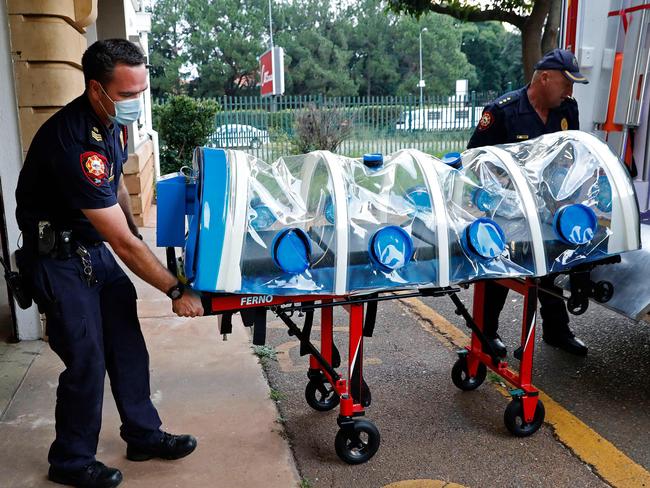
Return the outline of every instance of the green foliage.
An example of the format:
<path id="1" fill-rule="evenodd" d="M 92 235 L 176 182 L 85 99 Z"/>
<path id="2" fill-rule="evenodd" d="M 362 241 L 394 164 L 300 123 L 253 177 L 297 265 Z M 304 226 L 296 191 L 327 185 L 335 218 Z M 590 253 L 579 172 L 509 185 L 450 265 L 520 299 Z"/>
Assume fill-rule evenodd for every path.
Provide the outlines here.
<path id="1" fill-rule="evenodd" d="M 152 94 L 155 98 L 182 93 L 183 77 L 183 66 L 189 59 L 182 47 L 185 33 L 182 23 L 185 16 L 185 4 L 176 0 L 157 0 L 153 6 L 152 17 L 152 29 L 150 39 L 150 50 L 151 54 L 149 59 L 151 80 L 151 88 Z"/>
<path id="2" fill-rule="evenodd" d="M 293 0 L 289 2 L 273 2 L 274 44 L 285 49 L 285 94 L 291 95 L 358 96 L 419 95 L 419 35 L 423 27 L 423 69 L 426 82 L 425 96 L 453 94 L 455 79 L 467 78 L 473 88 L 503 90 L 508 79 L 521 66 L 508 59 L 496 60 L 496 56 L 504 57 L 495 47 L 505 48 L 504 37 L 488 29 L 485 44 L 481 35 L 473 36 L 472 49 L 460 49 L 467 39 L 458 21 L 447 15 L 429 13 L 418 19 L 385 11 L 386 1 L 362 0 L 334 4 L 328 0 Z M 189 0 L 185 2 L 158 0 L 153 11 L 152 24 L 152 86 L 155 96 L 183 93 L 198 97 L 217 97 L 223 95 L 257 95 L 259 91 L 258 57 L 268 48 L 268 0 Z M 494 77 L 488 76 L 498 62 L 511 67 L 510 71 L 503 69 Z M 512 35 L 513 53 L 520 48 L 520 38 Z M 488 80 L 490 87 L 480 86 Z M 476 55 L 483 50 L 483 58 Z M 269 126 L 283 125 L 270 122 Z"/>
<path id="3" fill-rule="evenodd" d="M 244 95 L 258 93 L 256 86 L 258 66 L 257 56 L 261 55 L 266 49 L 264 41 L 268 22 L 268 0 L 248 0 L 244 2 L 237 0 L 188 0 L 186 20 L 190 27 L 185 41 L 190 58 L 196 69 L 199 76 L 190 83 L 190 94 L 201 97 L 213 97 L 225 94 L 230 95 Z"/>
<path id="4" fill-rule="evenodd" d="M 276 401 L 274 402 L 279 402 L 285 399 L 286 399 L 286 394 L 285 394 L 278 390 L 271 387 L 269 396 L 271 400 Z"/>
<path id="5" fill-rule="evenodd" d="M 263 359 L 269 359 L 276 360 L 277 356 L 277 352 L 273 347 L 269 346 L 261 345 L 262 346 L 256 345 L 252 346 L 253 352 L 258 358 Z"/>
<path id="6" fill-rule="evenodd" d="M 501 92 L 510 81 L 516 87 L 523 85 L 523 74 L 521 54 L 521 38 L 519 34 L 506 31 L 502 24 L 498 22 L 486 22 L 484 23 L 465 23 L 459 25 L 462 38 L 462 50 L 471 64 L 475 67 L 477 75 L 476 83 L 470 85 L 470 89 L 476 90 Z"/>
<path id="7" fill-rule="evenodd" d="M 295 153 L 302 154 L 317 150 L 325 150 L 335 152 L 343 141 L 351 135 L 352 127 L 352 121 L 342 108 L 336 107 L 325 107 L 319 108 L 312 104 L 297 113 L 295 125 L 295 134 L 292 141 Z"/>
<path id="8" fill-rule="evenodd" d="M 160 137 L 160 148 L 161 170 L 162 174 L 178 171 L 182 166 L 191 165 L 192 153 L 195 147 L 205 145 L 210 135 L 214 130 L 214 118 L 219 108 L 217 103 L 213 100 L 197 100 L 184 95 L 170 97 L 164 104 L 154 104 L 153 109 L 154 127 L 158 130 Z"/>

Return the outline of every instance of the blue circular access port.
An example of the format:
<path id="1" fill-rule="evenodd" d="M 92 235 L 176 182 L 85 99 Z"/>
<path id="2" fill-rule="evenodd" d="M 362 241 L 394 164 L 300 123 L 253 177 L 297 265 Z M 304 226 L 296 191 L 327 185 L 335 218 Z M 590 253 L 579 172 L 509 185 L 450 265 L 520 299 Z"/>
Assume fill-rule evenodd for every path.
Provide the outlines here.
<path id="1" fill-rule="evenodd" d="M 265 230 L 271 226 L 276 222 L 276 217 L 268 207 L 268 206 L 258 203 L 251 208 L 255 213 L 250 223 L 253 229 L 257 231 Z"/>
<path id="2" fill-rule="evenodd" d="M 396 226 L 387 226 L 376 231 L 370 240 L 369 247 L 369 254 L 373 263 L 381 270 L 386 272 L 390 272 L 403 267 L 412 259 L 414 251 L 413 241 L 411 237 L 403 228 Z"/>
<path id="3" fill-rule="evenodd" d="M 280 231 L 273 240 L 271 254 L 276 265 L 285 272 L 293 274 L 298 274 L 303 272 L 309 268 L 311 256 L 311 243 L 309 238 L 303 230 L 296 228 L 291 228 Z"/>
<path id="4" fill-rule="evenodd" d="M 363 162 L 365 166 L 375 169 L 381 167 L 383 164 L 383 155 L 380 153 L 368 153 L 363 155 Z"/>
<path id="5" fill-rule="evenodd" d="M 502 254 L 506 247 L 506 239 L 503 231 L 497 223 L 490 219 L 486 218 L 480 218 L 466 226 L 461 243 L 466 251 L 482 259 L 492 259 L 496 258 Z"/>
<path id="6" fill-rule="evenodd" d="M 476 188 L 472 193 L 472 201 L 475 206 L 479 210 L 483 212 L 487 212 L 495 210 L 496 206 L 496 200 L 494 196 L 487 191 L 482 188 Z"/>
<path id="7" fill-rule="evenodd" d="M 411 203 L 415 206 L 417 211 L 430 211 L 432 207 L 431 202 L 430 195 L 425 186 L 417 186 L 407 190 L 405 198 Z"/>
<path id="8" fill-rule="evenodd" d="M 442 162 L 453 168 L 457 169 L 461 169 L 463 166 L 462 161 L 461 154 L 457 152 L 450 152 L 445 154 L 442 158 Z"/>
<path id="9" fill-rule="evenodd" d="M 335 210 L 333 201 L 331 196 L 327 196 L 324 207 L 324 214 L 326 219 L 330 224 L 334 224 L 335 222 Z"/>
<path id="10" fill-rule="evenodd" d="M 597 218 L 594 211 L 590 208 L 582 204 L 572 204 L 560 208 L 556 213 L 554 217 L 553 227 L 556 235 L 560 240 L 568 244 L 575 245 L 582 245 L 588 243 L 593 239 L 598 225 Z"/>
<path id="11" fill-rule="evenodd" d="M 602 212 L 608 213 L 611 212 L 612 206 L 612 191 L 611 186 L 609 180 L 606 175 L 602 175 L 597 178 L 598 190 L 597 201 L 596 205 L 598 209 Z"/>

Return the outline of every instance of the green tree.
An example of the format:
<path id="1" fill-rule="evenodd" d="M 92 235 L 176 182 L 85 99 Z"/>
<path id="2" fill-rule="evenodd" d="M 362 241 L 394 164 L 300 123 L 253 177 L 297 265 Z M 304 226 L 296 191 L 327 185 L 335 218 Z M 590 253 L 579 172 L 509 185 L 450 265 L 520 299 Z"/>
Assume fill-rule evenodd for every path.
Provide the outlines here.
<path id="1" fill-rule="evenodd" d="M 448 15 L 464 21 L 481 22 L 494 20 L 508 23 L 518 28 L 521 33 L 521 49 L 525 80 L 530 80 L 535 62 L 541 57 L 543 53 L 557 46 L 557 40 L 559 24 L 561 13 L 561 0 L 489 0 L 479 4 L 469 0 L 388 0 L 390 7 L 397 12 L 403 12 L 419 16 L 428 12 L 433 12 Z"/>
<path id="2" fill-rule="evenodd" d="M 518 34 L 506 31 L 502 24 L 498 22 L 487 22 L 485 23 L 462 23 L 457 25 L 461 29 L 462 43 L 462 50 L 471 64 L 475 67 L 477 75 L 477 81 L 476 85 L 470 84 L 470 88 L 483 91 L 494 91 L 499 92 L 503 91 L 509 81 L 515 86 L 523 85 L 523 75 L 521 59 L 520 38 Z"/>
<path id="3" fill-rule="evenodd" d="M 332 10 L 329 0 L 297 0 L 278 5 L 278 15 L 273 17 L 276 28 L 274 39 L 276 44 L 285 48 L 285 85 L 287 94 L 322 94 L 330 96 L 355 95 L 359 87 L 350 74 L 350 64 L 353 54 L 348 44 L 351 33 L 351 25 L 339 10 Z"/>
<path id="4" fill-rule="evenodd" d="M 384 6 L 374 0 L 364 0 L 349 6 L 345 14 L 346 18 L 352 19 L 354 25 L 350 38 L 350 48 L 353 52 L 350 62 L 351 75 L 359 87 L 359 96 L 395 95 L 400 82 L 399 57 L 394 48 L 398 35 L 396 26 L 398 19 L 395 14 L 384 11 Z"/>
<path id="5" fill-rule="evenodd" d="M 447 16 L 439 15 L 430 15 L 422 18 L 418 21 L 412 17 L 401 17 L 397 23 L 399 35 L 394 47 L 395 52 L 400 53 L 399 66 L 401 81 L 397 90 L 397 95 L 403 95 L 416 93 L 419 79 L 419 35 L 422 30 L 426 29 L 422 34 L 423 66 L 423 77 L 426 83 L 424 93 L 430 95 L 446 95 L 454 92 L 456 79 L 468 79 L 472 85 L 476 85 L 476 72 L 460 49 L 462 40 L 460 31 L 455 27 L 453 19 Z"/>
<path id="6" fill-rule="evenodd" d="M 266 49 L 266 22 L 268 18 L 268 2 L 264 0 L 251 0 L 244 2 L 237 0 L 188 0 L 186 20 L 189 30 L 186 42 L 191 62 L 199 76 L 191 82 L 190 93 L 200 97 L 212 97 L 222 95 L 241 95 L 257 93 L 258 65 L 257 57 Z"/>
<path id="7" fill-rule="evenodd" d="M 211 100 L 198 101 L 185 95 L 171 96 L 167 102 L 162 104 L 155 104 L 153 107 L 154 127 L 159 131 L 161 147 L 161 172 L 164 174 L 177 171 L 183 166 L 190 165 L 194 148 L 205 145 L 210 135 L 214 130 L 214 121 L 218 108 L 217 103 Z"/>
<path id="8" fill-rule="evenodd" d="M 181 74 L 182 67 L 188 60 L 188 56 L 183 47 L 186 34 L 183 24 L 185 13 L 185 4 L 176 0 L 157 0 L 153 7 L 152 14 L 152 25 L 150 49 L 150 59 L 151 89 L 153 97 L 164 97 L 170 94 L 180 94 L 183 89 L 183 78 Z"/>

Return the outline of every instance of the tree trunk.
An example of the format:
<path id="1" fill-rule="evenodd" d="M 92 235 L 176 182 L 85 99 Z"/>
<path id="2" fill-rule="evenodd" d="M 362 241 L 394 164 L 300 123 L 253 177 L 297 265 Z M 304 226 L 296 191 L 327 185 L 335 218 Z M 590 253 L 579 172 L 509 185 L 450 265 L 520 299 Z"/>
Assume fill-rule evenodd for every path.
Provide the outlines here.
<path id="1" fill-rule="evenodd" d="M 555 48 L 559 47 L 558 42 L 558 38 L 561 13 L 561 0 L 552 0 L 542 39 L 542 52 L 543 54 Z"/>
<path id="2" fill-rule="evenodd" d="M 534 5 L 533 10 L 521 28 L 522 38 L 522 61 L 524 72 L 524 79 L 527 83 L 531 80 L 534 69 L 534 64 L 542 57 L 542 30 L 553 0 L 537 0 Z"/>

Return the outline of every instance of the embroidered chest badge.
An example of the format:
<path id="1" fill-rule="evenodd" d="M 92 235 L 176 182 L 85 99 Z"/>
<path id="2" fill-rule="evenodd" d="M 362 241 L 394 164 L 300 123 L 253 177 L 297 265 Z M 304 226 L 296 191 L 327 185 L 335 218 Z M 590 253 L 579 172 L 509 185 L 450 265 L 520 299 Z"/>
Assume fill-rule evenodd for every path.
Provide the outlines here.
<path id="1" fill-rule="evenodd" d="M 491 126 L 494 121 L 494 117 L 490 112 L 486 111 L 482 115 L 478 125 L 479 130 L 484 130 Z"/>
<path id="2" fill-rule="evenodd" d="M 108 165 L 107 159 L 102 155 L 96 152 L 84 152 L 80 157 L 81 166 L 84 174 L 89 181 L 96 186 L 100 186 L 104 180 L 108 177 L 107 169 Z"/>

